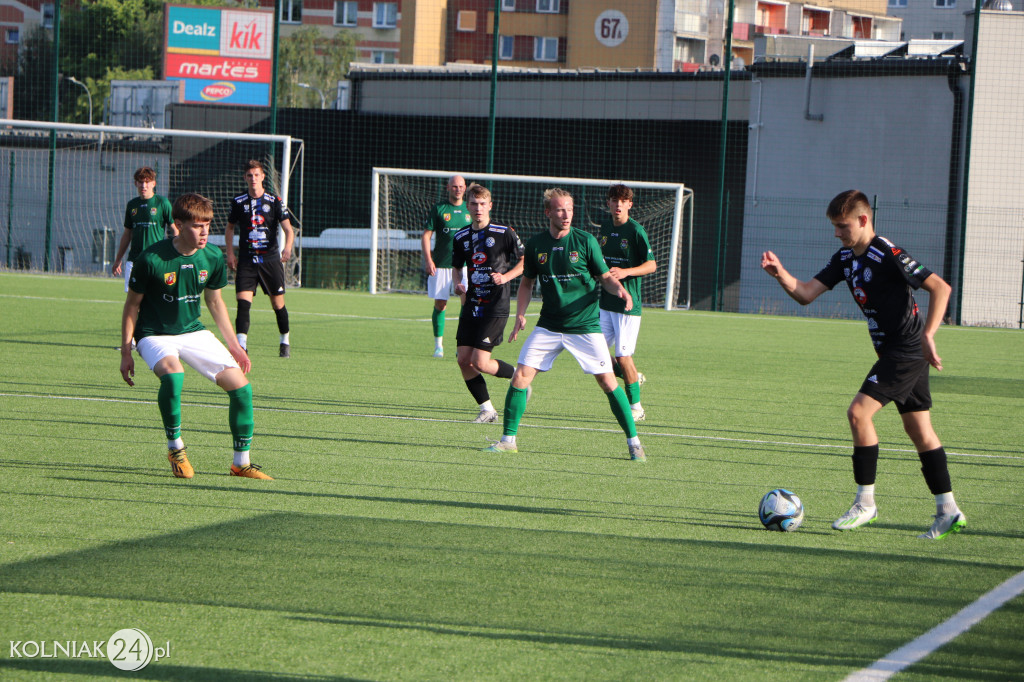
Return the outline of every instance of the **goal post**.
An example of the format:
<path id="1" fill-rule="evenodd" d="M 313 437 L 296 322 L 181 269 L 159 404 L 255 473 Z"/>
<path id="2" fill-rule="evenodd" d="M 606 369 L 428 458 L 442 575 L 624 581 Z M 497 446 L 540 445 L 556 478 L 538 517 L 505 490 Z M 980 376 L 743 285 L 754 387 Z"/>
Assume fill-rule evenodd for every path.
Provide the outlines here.
<path id="1" fill-rule="evenodd" d="M 643 305 L 686 310 L 691 304 L 693 225 L 693 191 L 683 184 L 638 181 L 478 173 L 374 167 L 372 172 L 371 189 L 371 226 L 369 264 L 369 292 L 426 292 L 426 275 L 422 264 L 421 237 L 429 210 L 438 202 L 446 200 L 446 185 L 450 177 L 461 174 L 468 183 L 476 182 L 487 186 L 493 197 L 492 221 L 515 228 L 524 242 L 548 226 L 543 211 L 543 191 L 552 187 L 560 187 L 573 194 L 575 207 L 574 225 L 596 235 L 602 217 L 607 215 L 606 192 L 611 185 L 621 183 L 634 190 L 634 205 L 629 214 L 647 230 L 658 268 L 655 274 L 644 276 Z"/>
<path id="2" fill-rule="evenodd" d="M 224 245 L 224 231 L 233 198 L 246 191 L 243 175 L 246 160 L 261 160 L 267 171 L 266 190 L 282 197 L 291 209 L 296 236 L 293 257 L 285 267 L 289 286 L 301 284 L 301 213 L 303 140 L 284 135 L 54 123 L 0 118 L 0 212 L 2 265 L 8 268 L 84 274 L 108 274 L 123 230 L 125 208 L 129 200 L 137 196 L 132 177 L 137 167 L 150 166 L 157 172 L 156 192 L 172 200 L 185 192 L 198 192 L 214 201 L 210 244 Z"/>

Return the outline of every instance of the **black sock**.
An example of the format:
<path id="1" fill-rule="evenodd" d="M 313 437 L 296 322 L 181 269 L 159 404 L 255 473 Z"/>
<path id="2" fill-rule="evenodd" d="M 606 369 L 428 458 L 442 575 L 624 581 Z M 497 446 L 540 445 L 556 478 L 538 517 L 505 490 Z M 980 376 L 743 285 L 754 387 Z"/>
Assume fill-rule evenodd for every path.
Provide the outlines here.
<path id="1" fill-rule="evenodd" d="M 946 453 L 941 445 L 938 449 L 918 453 L 922 465 L 921 469 L 927 484 L 932 494 L 936 495 L 951 492 L 951 482 L 948 470 Z"/>
<path id="2" fill-rule="evenodd" d="M 274 310 L 277 321 L 278 328 L 280 333 L 283 334 L 289 333 L 289 322 L 288 313 L 286 307 L 282 306 L 281 308 Z"/>
<path id="3" fill-rule="evenodd" d="M 489 400 L 489 392 L 486 383 L 482 374 L 478 374 L 475 378 L 465 380 L 466 386 L 476 401 L 478 405 L 485 403 Z"/>
<path id="4" fill-rule="evenodd" d="M 499 368 L 495 375 L 495 376 L 500 378 L 511 379 L 514 373 L 514 367 L 510 364 L 501 360 L 496 360 L 499 366 Z"/>
<path id="5" fill-rule="evenodd" d="M 853 464 L 854 478 L 857 485 L 874 485 L 876 476 L 878 455 L 879 449 L 877 444 L 870 446 L 854 446 L 854 452 L 852 456 Z"/>
<path id="6" fill-rule="evenodd" d="M 235 321 L 236 334 L 248 334 L 250 323 L 250 311 L 252 303 L 246 300 L 239 299 L 236 301 L 237 305 L 236 323 Z"/>

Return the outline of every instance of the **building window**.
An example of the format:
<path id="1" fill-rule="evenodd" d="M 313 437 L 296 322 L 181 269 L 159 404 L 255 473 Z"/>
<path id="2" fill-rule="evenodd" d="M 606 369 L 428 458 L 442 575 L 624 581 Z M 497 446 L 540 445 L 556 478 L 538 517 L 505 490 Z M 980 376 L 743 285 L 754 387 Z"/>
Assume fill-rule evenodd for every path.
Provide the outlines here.
<path id="1" fill-rule="evenodd" d="M 375 64 L 392 64 L 396 63 L 396 52 L 389 50 L 373 50 L 371 53 L 371 62 Z"/>
<path id="2" fill-rule="evenodd" d="M 954 39 L 953 32 L 951 31 L 934 31 L 933 34 L 933 40 L 950 40 Z"/>
<path id="3" fill-rule="evenodd" d="M 502 0 L 501 7 L 501 11 L 515 11 L 516 0 Z"/>
<path id="4" fill-rule="evenodd" d="M 907 7 L 907 0 L 888 0 L 888 7 L 893 8 L 903 8 Z"/>
<path id="5" fill-rule="evenodd" d="M 18 44 L 20 40 L 19 32 L 19 28 L 6 28 L 5 39 L 7 44 Z"/>
<path id="6" fill-rule="evenodd" d="M 353 27 L 357 26 L 358 2 L 354 1 L 346 1 L 336 0 L 334 7 L 334 24 L 340 26 Z"/>
<path id="7" fill-rule="evenodd" d="M 474 10 L 460 10 L 457 15 L 456 30 L 462 32 L 473 32 L 476 30 L 477 18 L 477 12 Z"/>
<path id="8" fill-rule="evenodd" d="M 373 28 L 395 28 L 397 25 L 397 3 L 393 2 L 381 2 L 374 3 Z"/>
<path id="9" fill-rule="evenodd" d="M 558 57 L 558 37 L 534 37 L 534 61 L 557 61 Z"/>
<path id="10" fill-rule="evenodd" d="M 302 0 L 281 0 L 280 11 L 280 21 L 284 23 L 301 23 L 302 19 Z"/>
<path id="11" fill-rule="evenodd" d="M 54 25 L 55 9 L 54 3 L 44 3 L 40 5 L 41 21 L 42 28 L 52 29 Z"/>
<path id="12" fill-rule="evenodd" d="M 536 11 L 539 13 L 559 13 L 560 7 L 560 0 L 537 0 L 536 5 Z"/>
<path id="13" fill-rule="evenodd" d="M 499 36 L 499 60 L 512 60 L 514 57 L 514 47 L 515 41 L 514 36 Z"/>
<path id="14" fill-rule="evenodd" d="M 956 8 L 956 0 L 935 0 L 934 7 L 939 8 Z"/>

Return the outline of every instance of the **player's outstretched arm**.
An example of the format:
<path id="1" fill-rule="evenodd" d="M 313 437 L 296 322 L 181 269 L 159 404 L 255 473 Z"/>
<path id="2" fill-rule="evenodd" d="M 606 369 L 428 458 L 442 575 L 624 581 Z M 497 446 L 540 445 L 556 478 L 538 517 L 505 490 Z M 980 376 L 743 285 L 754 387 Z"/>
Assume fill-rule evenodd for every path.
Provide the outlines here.
<path id="1" fill-rule="evenodd" d="M 922 335 L 922 349 L 924 357 L 932 366 L 941 371 L 943 367 L 934 342 L 934 336 L 939 327 L 946 312 L 951 292 L 951 286 L 940 277 L 933 273 L 927 277 L 921 285 L 929 294 L 929 302 L 928 313 Z"/>
<path id="2" fill-rule="evenodd" d="M 806 305 L 810 303 L 823 293 L 829 289 L 819 280 L 813 278 L 805 282 L 799 280 L 788 272 L 782 265 L 775 253 L 766 250 L 762 255 L 761 266 L 767 273 L 776 279 L 789 296 L 802 305 Z"/>
<path id="3" fill-rule="evenodd" d="M 237 263 L 234 248 L 234 236 L 235 224 L 228 222 L 225 228 L 225 248 L 226 264 L 229 269 L 235 270 Z"/>
<path id="4" fill-rule="evenodd" d="M 624 310 L 629 311 L 633 308 L 634 302 L 631 296 L 616 277 L 610 270 L 601 275 L 601 283 L 604 289 L 609 293 L 625 301 L 625 305 Z"/>
<path id="5" fill-rule="evenodd" d="M 235 334 L 226 306 L 221 297 L 220 289 L 212 289 L 206 288 L 204 292 L 204 300 L 224 340 L 228 350 L 237 362 L 244 373 L 248 373 L 251 368 L 251 361 L 244 349 L 240 345 Z"/>
<path id="6" fill-rule="evenodd" d="M 143 295 L 131 290 L 127 294 L 122 314 L 122 338 L 120 371 L 123 379 L 130 386 L 134 386 L 134 360 L 132 354 L 132 345 L 135 327 Z"/>
<path id="7" fill-rule="evenodd" d="M 526 320 L 525 315 L 532 298 L 532 293 L 535 281 L 534 279 L 523 276 L 520 282 L 517 294 L 516 317 L 513 329 L 509 337 L 509 342 L 516 340 L 518 333 L 526 327 Z"/>

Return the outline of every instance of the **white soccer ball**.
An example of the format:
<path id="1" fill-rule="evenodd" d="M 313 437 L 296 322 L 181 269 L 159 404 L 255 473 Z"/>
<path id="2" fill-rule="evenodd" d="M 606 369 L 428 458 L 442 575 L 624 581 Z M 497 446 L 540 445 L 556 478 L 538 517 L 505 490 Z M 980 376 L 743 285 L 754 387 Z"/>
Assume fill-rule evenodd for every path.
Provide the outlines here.
<path id="1" fill-rule="evenodd" d="M 759 518 L 766 529 L 786 532 L 796 530 L 801 524 L 804 518 L 804 507 L 799 497 L 791 491 L 782 488 L 769 491 L 761 500 L 759 508 Z"/>

